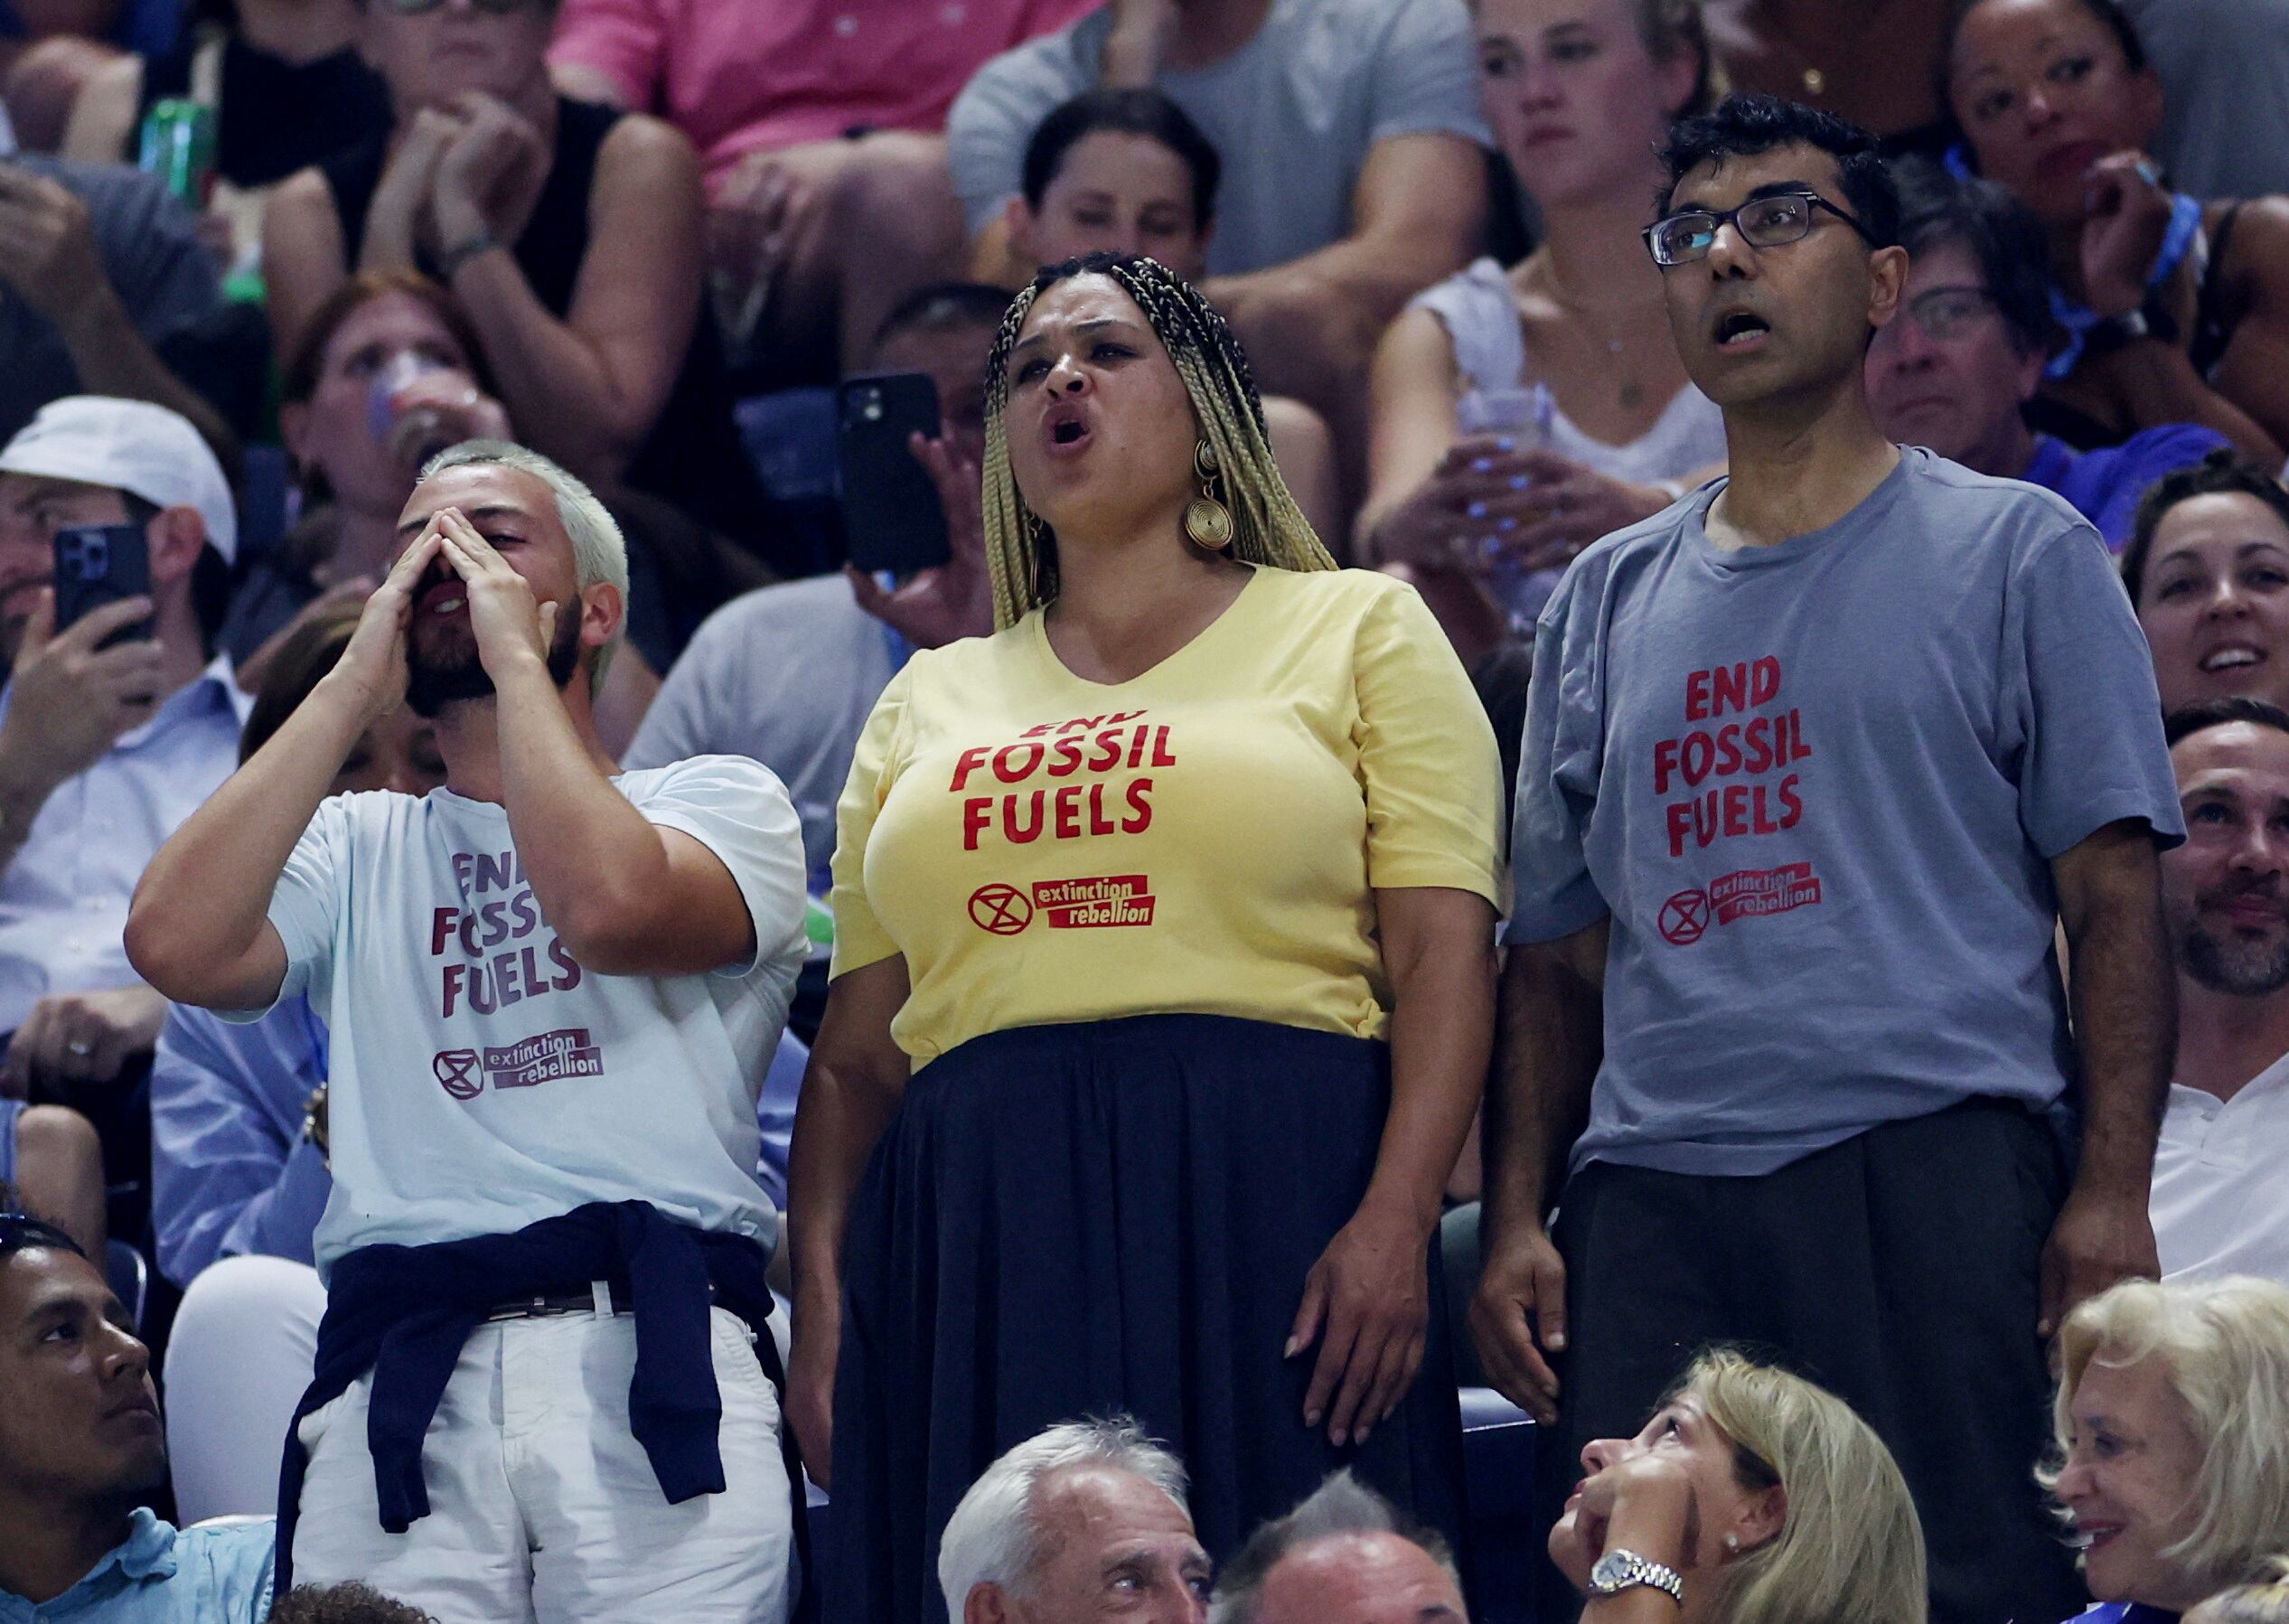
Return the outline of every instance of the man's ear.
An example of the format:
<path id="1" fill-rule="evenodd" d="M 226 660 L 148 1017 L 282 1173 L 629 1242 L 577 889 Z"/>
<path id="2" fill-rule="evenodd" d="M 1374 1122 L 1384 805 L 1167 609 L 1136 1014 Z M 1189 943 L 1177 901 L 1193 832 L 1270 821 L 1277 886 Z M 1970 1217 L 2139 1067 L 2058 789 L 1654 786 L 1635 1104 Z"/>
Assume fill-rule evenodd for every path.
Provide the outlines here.
<path id="1" fill-rule="evenodd" d="M 145 529 L 151 581 L 155 589 L 190 576 L 207 540 L 204 519 L 195 508 L 180 505 L 163 509 L 151 519 Z"/>
<path id="2" fill-rule="evenodd" d="M 1014 263 L 1021 260 L 1027 269 L 1028 277 L 1037 262 L 1031 244 L 1037 217 L 1023 194 L 1009 197 L 1004 207 L 1003 224 L 1008 251 Z"/>
<path id="3" fill-rule="evenodd" d="M 962 1624 L 1011 1624 L 1014 1617 L 1000 1586 L 990 1582 L 973 1585 L 962 1606 Z"/>
<path id="4" fill-rule="evenodd" d="M 1902 292 L 1909 266 L 1909 253 L 1903 247 L 1894 246 L 1872 250 L 1869 257 L 1871 277 L 1869 320 L 1872 326 L 1881 329 L 1900 314 Z"/>
<path id="5" fill-rule="evenodd" d="M 2050 357 L 2040 348 L 2019 349 L 2014 348 L 2017 365 L 2016 385 L 2018 399 L 2022 406 L 2032 399 L 2040 390 Z"/>
<path id="6" fill-rule="evenodd" d="M 608 582 L 596 582 L 579 591 L 581 622 L 580 644 L 585 650 L 605 647 L 620 635 L 625 620 L 625 600 L 620 589 Z"/>

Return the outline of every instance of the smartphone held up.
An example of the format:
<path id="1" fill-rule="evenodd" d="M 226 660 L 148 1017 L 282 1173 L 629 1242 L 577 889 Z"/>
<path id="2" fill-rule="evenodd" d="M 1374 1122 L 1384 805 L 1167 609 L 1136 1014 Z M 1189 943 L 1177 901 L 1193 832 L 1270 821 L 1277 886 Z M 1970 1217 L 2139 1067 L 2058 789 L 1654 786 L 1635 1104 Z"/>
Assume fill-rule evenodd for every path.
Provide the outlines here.
<path id="1" fill-rule="evenodd" d="M 935 437 L 941 433 L 940 406 L 934 382 L 925 372 L 874 374 L 847 380 L 838 389 L 836 414 L 839 499 L 849 561 L 859 569 L 904 577 L 949 562 L 951 544 L 944 510 L 931 474 L 913 454 L 912 437 Z"/>

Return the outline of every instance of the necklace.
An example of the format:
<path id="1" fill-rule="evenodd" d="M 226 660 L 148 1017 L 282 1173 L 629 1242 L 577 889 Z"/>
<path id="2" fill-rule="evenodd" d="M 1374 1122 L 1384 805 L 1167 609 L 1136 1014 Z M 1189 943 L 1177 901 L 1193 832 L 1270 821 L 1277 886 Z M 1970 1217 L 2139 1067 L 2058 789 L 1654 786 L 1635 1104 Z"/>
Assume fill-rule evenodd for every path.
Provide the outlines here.
<path id="1" fill-rule="evenodd" d="M 1557 279 L 1545 259 L 1538 277 L 1549 300 L 1575 319 L 1590 325 L 1592 335 L 1610 358 L 1611 371 L 1618 386 L 1618 402 L 1625 410 L 1635 411 L 1642 405 L 1646 392 L 1640 381 L 1630 375 L 1625 350 L 1625 337 L 1611 325 L 1615 318 L 1635 316 L 1661 303 L 1660 296 L 1607 310 L 1587 305 L 1564 296 Z M 1623 332 L 1641 324 L 1625 323 Z"/>

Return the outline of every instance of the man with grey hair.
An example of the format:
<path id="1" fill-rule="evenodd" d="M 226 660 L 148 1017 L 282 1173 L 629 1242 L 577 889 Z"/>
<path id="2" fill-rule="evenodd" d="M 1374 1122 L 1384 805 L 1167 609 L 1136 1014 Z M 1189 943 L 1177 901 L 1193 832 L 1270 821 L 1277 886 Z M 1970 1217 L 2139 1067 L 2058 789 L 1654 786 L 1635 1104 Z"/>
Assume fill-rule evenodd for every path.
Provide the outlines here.
<path id="1" fill-rule="evenodd" d="M 1293 1511 L 1257 1530 L 1216 1584 L 1208 1624 L 1467 1624 L 1459 1578 L 1450 1553 L 1437 1535 L 1414 1527 L 1389 1503 L 1345 1470 L 1337 1471 Z"/>
<path id="2" fill-rule="evenodd" d="M 984 1472 L 960 1501 L 941 1538 L 937 1570 L 949 1619 L 956 1624 L 1069 1624 L 1113 1616 L 1140 1624 L 1203 1624 L 1210 1578 L 1210 1562 L 1194 1535 L 1182 1463 L 1124 1417 L 1060 1423 L 1008 1450 Z"/>
<path id="3" fill-rule="evenodd" d="M 796 1475 L 783 1448 L 765 1270 L 778 1216 L 756 1181 L 755 1101 L 805 949 L 801 833 L 783 788 L 752 761 L 709 756 L 622 774 L 596 737 L 594 681 L 624 623 L 626 567 L 616 527 L 579 481 L 521 447 L 478 441 L 432 461 L 401 515 L 401 552 L 334 668 L 269 741 L 160 850 L 135 896 L 126 942 L 136 966 L 168 997 L 246 1020 L 299 993 L 331 1034 L 329 1123 L 309 1127 L 334 1177 L 314 1249 L 330 1289 L 311 1385 L 286 1447 L 277 1586 L 360 1578 L 453 1624 L 653 1617 L 777 1624 L 789 1613 Z M 387 792 L 323 797 L 371 721 L 408 699 L 434 718 L 447 784 L 419 800 Z"/>

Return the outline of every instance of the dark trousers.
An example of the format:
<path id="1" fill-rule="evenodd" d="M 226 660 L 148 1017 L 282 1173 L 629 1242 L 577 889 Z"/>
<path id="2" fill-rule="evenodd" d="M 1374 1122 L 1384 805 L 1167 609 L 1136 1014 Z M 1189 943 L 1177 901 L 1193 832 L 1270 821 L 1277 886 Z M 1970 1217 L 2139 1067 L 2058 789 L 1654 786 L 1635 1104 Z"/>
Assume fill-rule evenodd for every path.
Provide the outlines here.
<path id="1" fill-rule="evenodd" d="M 1570 1351 L 1561 1369 L 1562 1416 L 1543 1460 L 1543 1492 L 1553 1507 L 1579 1475 L 1580 1450 L 1592 1438 L 1633 1436 L 1696 1350 L 1714 1342 L 1741 1344 L 1830 1388 L 1864 1417 L 1890 1446 L 1913 1494 L 1928 1547 L 1933 1624 L 2050 1624 L 2079 1611 L 2087 1600 L 2031 1473 L 2047 1441 L 2050 1386 L 2044 1349 L 2036 1334 L 2040 1253 L 2063 1195 L 2063 1159 L 2045 1122 L 2013 1103 L 1977 1100 L 1923 1117 L 1889 1123 L 1762 1177 L 1706 1178 L 1592 1162 L 1565 1183 L 1553 1237 L 1569 1269 Z"/>

